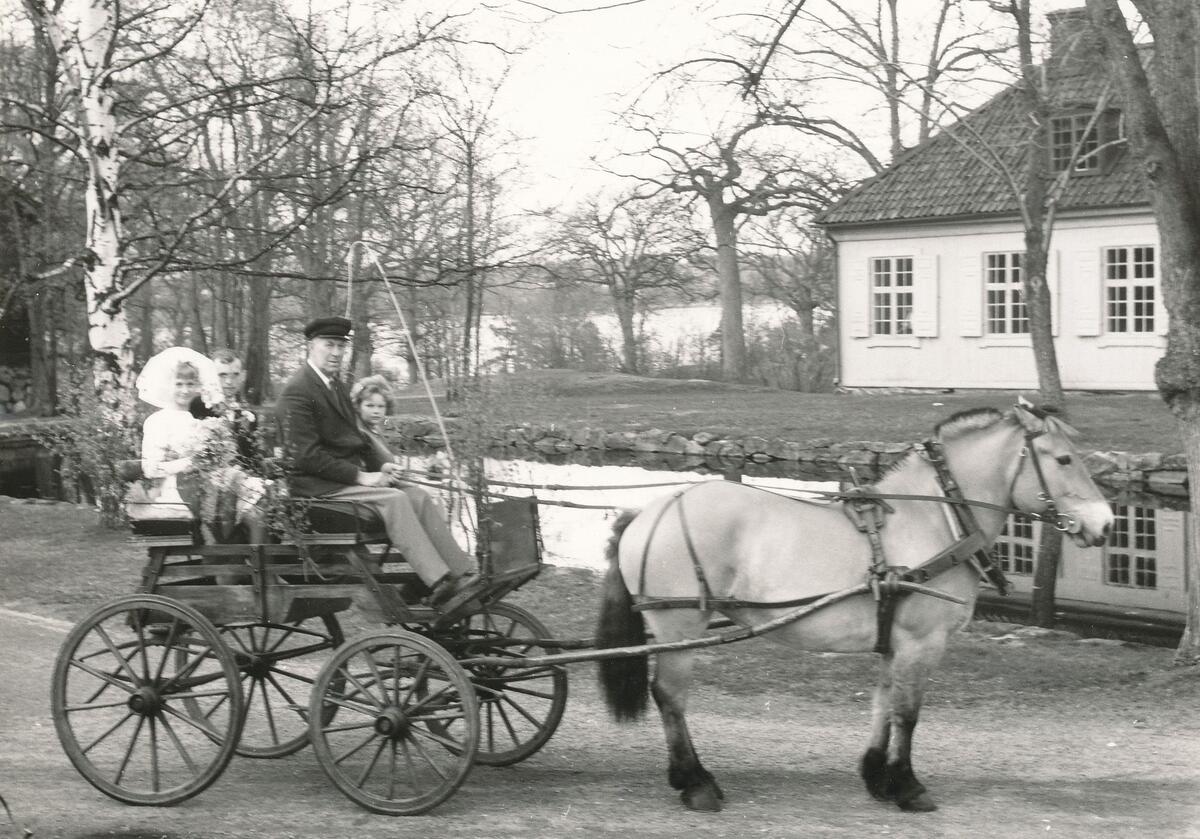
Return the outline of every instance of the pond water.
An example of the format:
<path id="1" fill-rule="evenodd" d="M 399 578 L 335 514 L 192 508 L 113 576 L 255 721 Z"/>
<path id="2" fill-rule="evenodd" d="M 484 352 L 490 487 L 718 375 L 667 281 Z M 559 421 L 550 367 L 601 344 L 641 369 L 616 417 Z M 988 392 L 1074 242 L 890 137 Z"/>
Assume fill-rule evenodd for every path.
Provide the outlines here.
<path id="1" fill-rule="evenodd" d="M 509 460 L 488 462 L 488 477 L 528 487 L 497 487 L 504 493 L 514 495 L 535 495 L 540 502 L 539 513 L 547 561 L 554 564 L 603 570 L 604 566 L 604 549 L 618 510 L 627 508 L 637 509 L 690 483 L 725 479 L 722 475 L 698 471 L 650 471 L 637 467 L 613 465 L 592 466 Z M 806 481 L 764 477 L 744 477 L 744 482 L 792 495 L 815 497 L 815 493 L 839 490 L 838 482 Z"/>

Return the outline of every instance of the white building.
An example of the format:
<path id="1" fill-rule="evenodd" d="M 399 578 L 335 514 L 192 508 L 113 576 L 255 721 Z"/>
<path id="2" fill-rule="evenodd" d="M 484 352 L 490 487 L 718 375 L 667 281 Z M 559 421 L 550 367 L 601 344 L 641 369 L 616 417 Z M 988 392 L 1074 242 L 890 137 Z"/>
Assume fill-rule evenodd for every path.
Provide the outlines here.
<path id="1" fill-rule="evenodd" d="M 1004 175 L 982 162 L 994 151 L 1020 176 L 1026 123 L 1011 87 L 955 125 L 901 155 L 891 167 L 855 188 L 819 219 L 838 247 L 840 383 L 848 387 L 981 388 L 1030 389 L 1038 385 L 1020 284 L 1023 237 L 1016 198 Z M 1120 102 L 1110 99 L 1090 131 L 1085 131 L 1107 85 L 1096 52 L 1083 39 L 1084 9 L 1051 13 L 1051 56 L 1046 65 L 1054 106 L 1046 138 L 1053 163 L 1069 165 L 1072 147 L 1081 140 L 1085 154 L 1076 161 L 1052 234 L 1048 271 L 1057 354 L 1064 388 L 1096 390 L 1153 390 L 1154 365 L 1165 348 L 1166 316 L 1158 283 L 1158 235 L 1150 209 L 1146 181 L 1121 137 Z"/>

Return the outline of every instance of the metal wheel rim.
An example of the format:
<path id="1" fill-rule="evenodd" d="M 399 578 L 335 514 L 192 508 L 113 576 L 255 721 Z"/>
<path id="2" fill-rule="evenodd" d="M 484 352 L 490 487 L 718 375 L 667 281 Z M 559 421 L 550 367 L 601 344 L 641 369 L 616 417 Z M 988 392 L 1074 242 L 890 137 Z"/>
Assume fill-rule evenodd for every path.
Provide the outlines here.
<path id="1" fill-rule="evenodd" d="M 334 784 L 351 799 L 368 810 L 387 815 L 416 815 L 426 812 L 452 796 L 470 773 L 479 735 L 477 702 L 469 677 L 452 655 L 435 642 L 405 630 L 390 630 L 365 636 L 341 647 L 321 671 L 310 700 L 310 738 L 319 763 Z M 337 715 L 330 723 L 319 720 L 321 709 L 328 704 L 337 706 Z M 453 734 L 438 732 L 430 723 L 440 721 L 453 723 Z"/>
<path id="2" fill-rule="evenodd" d="M 541 749 L 555 732 L 564 714 L 568 693 L 567 672 L 562 666 L 500 670 L 493 668 L 467 666 L 467 670 L 475 686 L 480 708 L 480 739 L 475 758 L 477 763 L 492 766 L 512 765 L 528 758 Z M 539 619 L 523 608 L 499 601 L 465 619 L 459 628 L 467 635 L 469 655 L 530 657 L 557 652 L 557 648 L 529 645 L 488 647 L 479 637 L 518 638 L 550 638 L 549 632 Z"/>
<path id="3" fill-rule="evenodd" d="M 57 656 L 52 677 L 51 707 L 57 733 L 69 760 L 90 784 L 116 800 L 135 805 L 167 805 L 181 802 L 201 792 L 216 780 L 232 758 L 243 718 L 243 704 L 237 663 L 210 622 L 191 607 L 159 595 L 132 595 L 112 601 L 93 611 L 71 630 Z M 203 720 L 186 711 L 185 701 L 204 710 Z"/>

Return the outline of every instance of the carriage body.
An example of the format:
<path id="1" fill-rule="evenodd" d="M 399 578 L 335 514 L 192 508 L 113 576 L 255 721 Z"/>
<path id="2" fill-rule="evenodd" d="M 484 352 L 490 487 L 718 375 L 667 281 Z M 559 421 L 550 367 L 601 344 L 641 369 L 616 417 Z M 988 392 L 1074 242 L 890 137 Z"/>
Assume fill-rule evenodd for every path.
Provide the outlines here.
<path id="1" fill-rule="evenodd" d="M 55 665 L 51 695 L 55 724 L 67 755 L 88 781 L 111 797 L 132 804 L 168 805 L 196 795 L 216 780 L 233 756 L 275 759 L 313 745 L 319 763 L 336 786 L 365 808 L 385 814 L 419 814 L 436 806 L 456 791 L 474 764 L 512 764 L 536 752 L 551 736 L 566 706 L 566 674 L 560 667 L 544 672 L 539 708 L 513 707 L 506 672 L 461 666 L 458 661 L 483 654 L 534 655 L 547 650 L 522 639 L 545 639 L 549 631 L 533 616 L 502 599 L 537 576 L 542 567 L 536 498 L 520 498 L 479 505 L 480 572 L 487 583 L 484 596 L 446 614 L 427 603 L 428 588 L 389 543 L 377 516 L 359 504 L 320 500 L 303 501 L 306 526 L 289 540 L 224 544 L 204 541 L 199 522 L 186 507 L 174 516 L 129 504 L 131 539 L 148 553 L 137 592 L 102 605 L 71 630 Z M 347 731 L 359 742 L 365 729 L 374 747 L 359 751 L 344 744 Z M 342 624 L 348 615 L 361 636 L 347 644 Z"/>

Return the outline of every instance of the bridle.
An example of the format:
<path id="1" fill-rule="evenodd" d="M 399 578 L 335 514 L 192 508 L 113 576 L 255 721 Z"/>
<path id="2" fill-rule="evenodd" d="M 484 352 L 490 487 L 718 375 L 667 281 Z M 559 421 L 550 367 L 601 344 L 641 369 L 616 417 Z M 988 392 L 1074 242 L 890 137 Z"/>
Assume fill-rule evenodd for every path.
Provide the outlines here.
<path id="1" fill-rule="evenodd" d="M 1035 520 L 1050 523 L 1058 532 L 1067 533 L 1076 523 L 1073 517 L 1059 510 L 1050 491 L 1041 462 L 1033 442 L 1038 437 L 1047 432 L 1043 429 L 1036 431 L 1025 430 L 1025 443 L 1019 455 L 1020 461 L 1009 488 L 1009 498 L 1014 500 L 1015 487 L 1026 462 L 1032 462 L 1040 488 L 1037 495 L 1038 500 L 1045 505 L 1041 512 L 1030 512 L 1013 508 L 1011 512 Z"/>

